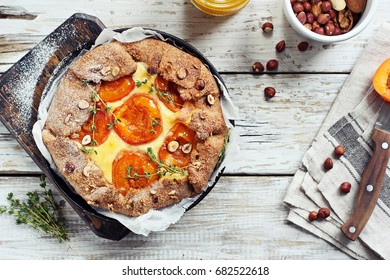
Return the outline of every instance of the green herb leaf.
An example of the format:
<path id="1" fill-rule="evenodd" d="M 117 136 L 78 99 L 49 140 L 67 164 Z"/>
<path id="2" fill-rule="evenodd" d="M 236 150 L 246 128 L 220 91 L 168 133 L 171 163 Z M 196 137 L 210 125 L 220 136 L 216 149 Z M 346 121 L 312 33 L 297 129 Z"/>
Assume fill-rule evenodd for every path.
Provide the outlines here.
<path id="1" fill-rule="evenodd" d="M 0 206 L 0 213 L 7 213 L 15 216 L 16 224 L 27 224 L 48 235 L 57 238 L 60 243 L 68 239 L 67 232 L 65 225 L 64 219 L 55 200 L 51 190 L 47 189 L 46 186 L 45 176 L 43 174 L 40 179 L 40 185 L 42 188 L 41 192 L 36 191 L 26 193 L 27 200 L 23 201 L 14 198 L 12 193 L 9 193 L 7 199 L 10 205 L 9 207 L 5 206 Z"/>

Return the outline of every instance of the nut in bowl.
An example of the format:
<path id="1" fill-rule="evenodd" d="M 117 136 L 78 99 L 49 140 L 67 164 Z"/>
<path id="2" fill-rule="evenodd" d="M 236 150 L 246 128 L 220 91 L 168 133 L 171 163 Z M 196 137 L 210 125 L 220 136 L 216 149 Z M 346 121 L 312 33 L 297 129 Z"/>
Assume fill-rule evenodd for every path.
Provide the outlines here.
<path id="1" fill-rule="evenodd" d="M 365 29 L 374 16 L 377 4 L 377 0 L 318 0 L 283 0 L 284 12 L 287 19 L 296 32 L 305 37 L 314 41 L 325 43 L 334 43 L 347 40 L 357 35 Z M 364 8 L 356 8 L 363 5 Z"/>

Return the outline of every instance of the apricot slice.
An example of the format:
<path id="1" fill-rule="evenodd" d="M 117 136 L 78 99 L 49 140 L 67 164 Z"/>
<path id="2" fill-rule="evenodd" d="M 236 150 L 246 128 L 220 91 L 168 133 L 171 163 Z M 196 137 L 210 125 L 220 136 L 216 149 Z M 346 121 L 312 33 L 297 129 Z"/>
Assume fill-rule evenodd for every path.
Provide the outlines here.
<path id="1" fill-rule="evenodd" d="M 159 151 L 159 157 L 162 162 L 168 165 L 170 164 L 181 167 L 188 165 L 191 161 L 190 155 L 192 150 L 196 148 L 196 136 L 194 132 L 188 127 L 182 123 L 176 123 L 171 129 L 168 133 L 166 138 L 165 138 L 164 142 Z M 175 148 L 173 150 L 170 146 L 174 143 Z"/>
<path id="2" fill-rule="evenodd" d="M 183 106 L 184 102 L 180 96 L 178 91 L 177 90 L 177 85 L 173 83 L 169 82 L 161 77 L 162 76 L 157 76 L 155 82 L 156 93 L 158 97 L 164 104 L 168 109 L 174 112 L 176 112 L 180 110 Z"/>
<path id="3" fill-rule="evenodd" d="M 150 142 L 158 137 L 162 131 L 162 119 L 158 105 L 153 98 L 146 94 L 134 94 L 122 105 L 115 109 L 113 113 L 117 119 L 114 126 L 115 131 L 121 138 L 121 139 L 130 144 L 136 145 Z"/>
<path id="4" fill-rule="evenodd" d="M 107 81 L 103 82 L 98 92 L 101 99 L 106 102 L 112 102 L 120 100 L 126 96 L 134 89 L 135 85 L 135 83 L 132 77 L 123 77 L 119 79 L 114 81 Z"/>
<path id="5" fill-rule="evenodd" d="M 150 185 L 158 179 L 157 172 L 157 164 L 151 161 L 148 155 L 144 153 L 132 151 L 124 151 L 119 153 L 115 159 L 112 166 L 113 183 L 116 188 L 120 189 L 122 194 L 125 195 L 129 190 L 134 189 L 139 189 L 144 188 Z"/>
<path id="6" fill-rule="evenodd" d="M 380 65 L 374 75 L 373 80 L 373 86 L 377 93 L 386 101 L 390 102 L 390 58 L 389 58 Z"/>
<path id="7" fill-rule="evenodd" d="M 78 138 L 81 143 L 86 135 L 88 135 L 91 137 L 91 141 L 90 145 L 94 146 L 98 146 L 102 144 L 106 141 L 108 137 L 110 132 L 109 125 L 112 119 L 107 112 L 103 106 L 99 103 L 97 103 L 96 108 L 96 114 L 91 114 L 88 120 L 82 125 L 81 129 L 78 133 Z"/>

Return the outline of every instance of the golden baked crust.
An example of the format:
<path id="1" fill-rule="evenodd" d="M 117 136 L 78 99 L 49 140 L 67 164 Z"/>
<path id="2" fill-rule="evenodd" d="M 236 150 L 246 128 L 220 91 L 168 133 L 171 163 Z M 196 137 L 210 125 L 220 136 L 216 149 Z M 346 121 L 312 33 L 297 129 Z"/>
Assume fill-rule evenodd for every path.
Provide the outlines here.
<path id="1" fill-rule="evenodd" d="M 228 130 L 222 114 L 219 89 L 213 76 L 200 60 L 164 42 L 152 38 L 133 43 L 107 43 L 88 52 L 71 66 L 61 80 L 48 113 L 48 117 L 43 132 L 43 140 L 60 172 L 80 195 L 90 204 L 101 208 L 131 216 L 139 216 L 153 209 L 158 209 L 178 202 L 185 198 L 192 197 L 200 193 L 205 187 L 223 151 Z M 178 177 L 162 176 L 159 180 L 143 188 L 132 188 L 125 193 L 104 176 L 104 172 L 92 159 L 88 152 L 83 151 L 83 146 L 77 138 L 83 124 L 87 122 L 94 104 L 93 92 L 98 92 L 102 81 L 114 81 L 122 77 L 133 75 L 137 68 L 137 62 L 147 67 L 150 77 L 158 75 L 168 81 L 177 85 L 177 90 L 186 104 L 177 115 L 177 122 L 184 122 L 196 134 L 196 144 L 190 153 L 190 163 L 184 168 L 186 176 Z M 160 101 L 159 106 L 165 106 Z"/>

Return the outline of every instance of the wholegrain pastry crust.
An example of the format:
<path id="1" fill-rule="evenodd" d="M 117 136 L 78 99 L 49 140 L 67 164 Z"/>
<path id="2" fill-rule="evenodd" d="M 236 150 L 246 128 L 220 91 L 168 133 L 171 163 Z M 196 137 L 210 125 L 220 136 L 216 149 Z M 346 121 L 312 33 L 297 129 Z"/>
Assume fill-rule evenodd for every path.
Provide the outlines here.
<path id="1" fill-rule="evenodd" d="M 212 74 L 199 59 L 167 43 L 154 39 L 146 39 L 138 42 L 130 43 L 111 42 L 100 46 L 86 53 L 72 65 L 61 79 L 48 112 L 48 117 L 42 135 L 43 140 L 60 172 L 79 195 L 92 205 L 101 208 L 131 216 L 138 216 L 146 213 L 151 209 L 157 209 L 168 206 L 198 194 L 205 188 L 212 173 L 224 150 L 228 130 L 223 117 L 218 86 Z M 177 115 L 177 122 L 184 122 L 196 134 L 196 144 L 190 152 L 190 163 L 185 167 L 186 175 L 179 178 L 172 178 L 165 176 L 145 187 L 128 189 L 125 193 L 106 178 L 104 172 L 92 159 L 88 152 L 83 151 L 83 146 L 77 138 L 82 126 L 89 120 L 94 102 L 94 98 L 91 92 L 98 92 L 103 81 L 115 81 L 123 77 L 134 75 L 140 62 L 145 66 L 150 77 L 157 75 L 176 85 L 180 97 L 186 104 Z M 165 106 L 160 101 L 158 106 Z"/>

